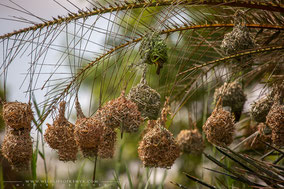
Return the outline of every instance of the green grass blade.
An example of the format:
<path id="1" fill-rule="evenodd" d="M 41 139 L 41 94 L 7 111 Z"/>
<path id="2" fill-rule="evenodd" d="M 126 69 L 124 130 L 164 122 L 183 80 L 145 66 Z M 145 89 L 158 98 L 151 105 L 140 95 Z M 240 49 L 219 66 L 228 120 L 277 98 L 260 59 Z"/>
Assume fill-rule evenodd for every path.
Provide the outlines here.
<path id="1" fill-rule="evenodd" d="M 119 179 L 117 174 L 115 173 L 117 172 L 113 172 L 113 175 L 118 188 L 121 189 L 122 189 L 122 187 Z"/>
<path id="2" fill-rule="evenodd" d="M 4 189 L 4 183 L 3 170 L 2 166 L 0 166 L 0 188 L 3 188 Z"/>
<path id="3" fill-rule="evenodd" d="M 76 180 L 81 180 L 83 170 L 85 166 L 86 162 L 86 161 L 85 159 L 82 165 L 79 170 L 78 175 Z M 80 183 L 78 182 L 76 182 L 75 187 L 75 189 L 79 189 Z"/>
<path id="4" fill-rule="evenodd" d="M 127 175 L 130 189 L 134 189 L 133 186 L 133 185 L 130 173 L 128 168 L 126 164 L 125 166 Z"/>

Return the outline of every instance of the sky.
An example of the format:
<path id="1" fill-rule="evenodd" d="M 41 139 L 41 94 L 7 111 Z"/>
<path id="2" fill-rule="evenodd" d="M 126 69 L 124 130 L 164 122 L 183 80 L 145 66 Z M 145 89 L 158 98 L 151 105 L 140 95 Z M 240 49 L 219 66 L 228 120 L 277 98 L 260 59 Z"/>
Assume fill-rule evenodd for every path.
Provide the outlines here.
<path id="1" fill-rule="evenodd" d="M 32 25 L 17 21 L 13 21 L 14 19 L 23 18 L 30 20 L 37 23 L 41 23 L 41 20 L 31 16 L 23 13 L 23 9 L 38 17 L 48 20 L 52 20 L 52 16 L 56 17 L 60 15 L 62 16 L 67 15 L 68 11 L 63 8 L 53 0 L 13 0 L 13 2 L 6 0 L 1 0 L 0 5 L 0 35 L 4 34 L 30 26 Z M 27 81 L 22 84 L 25 79 L 27 71 L 28 73 L 30 59 L 26 54 L 14 60 L 9 67 L 7 79 L 6 78 L 8 89 L 8 101 L 18 101 L 27 102 L 29 97 L 25 92 L 29 86 Z M 57 2 L 64 6 L 67 9 L 73 12 L 77 12 L 77 8 L 69 3 L 65 0 L 57 0 Z M 84 8 L 90 4 L 85 1 L 79 0 L 71 0 L 71 2 L 75 4 L 81 8 Z M 47 61 L 53 62 L 57 61 L 55 57 L 58 57 L 58 53 L 53 52 L 48 54 L 49 58 Z M 46 91 L 37 91 L 38 102 L 44 101 L 44 95 Z M 3 44 L 1 44 L 0 49 L 0 57 L 1 65 L 3 62 Z M 39 83 L 44 81 L 48 76 L 41 75 Z M 3 85 L 3 79 L 4 81 L 3 74 L 0 78 L 1 84 L 1 88 Z M 65 71 L 66 73 L 66 68 L 62 68 L 62 72 Z M 60 43 L 59 39 L 56 43 Z M 44 72 L 48 72 L 48 70 L 44 70 Z M 0 71 L 3 72 L 3 69 Z"/>

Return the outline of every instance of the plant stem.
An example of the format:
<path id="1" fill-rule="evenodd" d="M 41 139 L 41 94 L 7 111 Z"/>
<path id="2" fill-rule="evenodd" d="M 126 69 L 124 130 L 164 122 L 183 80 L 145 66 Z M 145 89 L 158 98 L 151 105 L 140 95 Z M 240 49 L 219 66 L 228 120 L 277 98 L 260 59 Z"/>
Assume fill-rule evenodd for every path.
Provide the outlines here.
<path id="1" fill-rule="evenodd" d="M 94 168 L 93 173 L 93 184 L 95 184 L 96 172 L 97 160 L 97 156 L 95 156 Z"/>

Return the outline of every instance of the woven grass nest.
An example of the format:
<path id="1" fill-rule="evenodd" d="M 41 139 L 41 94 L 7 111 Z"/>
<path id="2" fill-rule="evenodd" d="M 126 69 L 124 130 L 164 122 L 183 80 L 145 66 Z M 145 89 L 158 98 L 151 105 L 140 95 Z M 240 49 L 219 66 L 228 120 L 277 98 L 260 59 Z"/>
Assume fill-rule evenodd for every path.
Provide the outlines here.
<path id="1" fill-rule="evenodd" d="M 200 154 L 202 153 L 205 146 L 204 145 L 203 141 L 202 136 L 198 130 L 196 129 L 192 130 L 181 130 L 177 137 L 177 142 L 180 147 L 181 151 L 185 153 Z"/>
<path id="2" fill-rule="evenodd" d="M 245 95 L 241 86 L 237 81 L 236 81 L 229 83 L 225 82 L 221 87 L 216 89 L 214 95 L 214 101 L 215 105 L 216 103 L 221 96 L 222 100 L 223 106 L 228 106 L 232 108 L 232 111 L 242 111 L 244 104 L 246 100 L 246 95 Z"/>
<path id="3" fill-rule="evenodd" d="M 153 34 L 148 34 L 144 39 L 141 44 L 139 51 L 142 59 L 144 59 L 147 64 L 156 64 L 158 67 L 156 73 L 158 74 L 160 73 L 160 69 L 164 66 L 162 65 L 167 62 L 168 57 L 167 50 L 167 46 L 164 40 L 161 38 L 159 33 L 151 33 Z"/>
<path id="4" fill-rule="evenodd" d="M 266 124 L 271 128 L 272 132 L 272 138 L 273 144 L 274 144 L 279 147 L 283 147 L 284 145 L 284 105 L 281 104 L 279 99 L 276 99 L 268 114 L 266 118 Z"/>
<path id="5" fill-rule="evenodd" d="M 223 110 L 223 109 L 221 105 L 217 103 L 217 105 L 211 115 L 203 126 L 203 132 L 205 133 L 206 137 L 209 142 L 218 146 L 226 146 L 230 145 L 233 141 L 233 136 L 235 128 L 234 127 L 234 121 L 233 117 L 230 112 Z"/>
<path id="6" fill-rule="evenodd" d="M 59 114 L 56 118 L 53 123 L 53 125 L 47 124 L 48 127 L 45 132 L 44 137 L 45 140 L 49 145 L 52 149 L 58 150 L 58 154 L 60 162 L 61 161 L 75 161 L 76 159 L 76 155 L 78 151 L 78 149 L 74 136 L 74 132 L 75 126 L 66 119 L 64 115 L 65 113 L 65 108 L 66 102 L 62 101 L 60 104 Z"/>
<path id="7" fill-rule="evenodd" d="M 98 147 L 100 142 L 100 138 L 102 134 L 102 132 L 103 122 L 95 116 L 93 117 L 88 117 L 90 118 L 85 117 L 83 113 L 80 105 L 78 100 L 77 98 L 76 102 L 77 120 L 75 124 L 74 135 L 75 140 L 77 144 L 83 153 L 84 157 L 88 157 L 95 156 L 97 155 Z"/>
<path id="8" fill-rule="evenodd" d="M 161 114 L 161 118 L 157 121 L 149 120 L 147 126 L 146 130 L 142 136 L 142 140 L 139 143 L 138 149 L 138 153 L 139 157 L 143 163 L 147 167 L 152 167 L 169 168 L 173 165 L 175 160 L 179 157 L 180 153 L 180 149 L 172 133 L 165 128 L 166 119 L 169 113 L 170 109 L 168 105 L 170 99 L 167 99 Z"/>
<path id="9" fill-rule="evenodd" d="M 270 96 L 266 96 L 266 97 L 260 99 L 254 102 L 251 106 L 250 113 L 253 119 L 258 122 L 264 122 L 266 121 L 266 117 L 271 108 L 273 104 L 273 100 Z"/>
<path id="10" fill-rule="evenodd" d="M 152 167 L 169 168 L 173 165 L 175 160 L 179 157 L 180 153 L 180 150 L 178 145 L 172 134 L 166 128 L 157 125 L 157 126 L 146 133 L 143 137 L 139 144 L 138 151 L 139 158 L 140 158 L 144 165 L 144 166 L 148 167 Z"/>
<path id="11" fill-rule="evenodd" d="M 225 35 L 221 45 L 221 49 L 223 50 L 226 55 L 229 55 L 237 53 L 237 52 L 253 48 L 255 46 L 255 42 L 254 41 L 250 35 L 249 31 L 245 24 L 245 22 L 242 17 L 244 16 L 244 13 L 241 11 L 237 11 L 235 15 L 235 26 L 234 26 L 232 31 L 226 34 Z"/>
<path id="12" fill-rule="evenodd" d="M 136 103 L 140 112 L 142 117 L 147 118 L 151 120 L 155 120 L 158 118 L 160 110 L 161 103 L 160 99 L 161 99 L 160 95 L 157 91 L 153 89 L 148 85 L 146 83 L 140 82 L 139 84 L 131 89 L 128 95 L 128 98 L 132 101 Z"/>
<path id="13" fill-rule="evenodd" d="M 31 129 L 31 122 L 33 118 L 33 113 L 31 109 L 31 105 L 29 104 L 18 102 L 7 102 L 9 103 L 4 103 L 3 110 L 3 118 L 6 124 L 10 127 L 14 129 L 19 129 L 24 128 Z"/>
<path id="14" fill-rule="evenodd" d="M 98 155 L 99 157 L 104 159 L 108 158 L 112 158 L 114 154 L 115 150 L 115 146 L 117 138 L 117 134 L 115 130 L 109 127 L 104 125 L 102 129 L 102 134 L 100 139 L 100 143 L 98 149 Z"/>
<path id="15" fill-rule="evenodd" d="M 133 102 L 125 97 L 125 93 L 123 90 L 119 98 L 117 98 L 108 102 L 105 106 L 104 105 L 100 111 L 102 119 L 106 126 L 108 126 L 112 128 L 120 128 L 122 132 L 132 133 L 137 132 L 143 120 L 140 112 L 137 105 Z"/>
<path id="16" fill-rule="evenodd" d="M 247 141 L 246 141 L 244 145 L 246 149 L 261 150 L 266 149 L 267 145 L 264 143 L 262 142 L 266 142 L 270 144 L 272 142 L 271 137 L 271 129 L 264 123 L 259 123 L 255 125 L 251 125 L 246 128 L 244 135 L 246 137 L 248 137 L 253 134 L 257 131 L 259 131 L 259 134 L 255 137 Z"/>
<path id="17" fill-rule="evenodd" d="M 30 130 L 28 129 L 14 130 L 10 128 L 7 131 L 2 144 L 2 153 L 3 155 L 8 161 L 14 170 L 18 171 L 22 171 L 29 170 L 30 164 L 30 160 L 31 162 L 33 152 L 32 145 L 32 140 L 30 134 Z"/>

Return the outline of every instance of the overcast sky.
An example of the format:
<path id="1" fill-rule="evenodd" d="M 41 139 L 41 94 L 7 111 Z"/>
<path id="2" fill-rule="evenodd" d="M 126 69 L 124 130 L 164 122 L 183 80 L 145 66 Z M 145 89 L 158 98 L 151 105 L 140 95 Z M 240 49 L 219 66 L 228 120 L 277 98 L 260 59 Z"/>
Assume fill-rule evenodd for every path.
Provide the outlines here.
<path id="1" fill-rule="evenodd" d="M 31 16 L 16 10 L 11 9 L 10 7 L 23 11 L 20 6 L 35 15 L 39 17 L 47 20 L 51 20 L 53 15 L 55 18 L 59 15 L 67 15 L 68 11 L 63 8 L 52 0 L 12 0 L 19 5 L 14 4 L 8 0 L 0 0 L 0 35 L 2 35 L 10 32 L 30 26 L 30 24 L 9 20 L 12 19 L 23 18 L 34 21 L 34 22 L 41 23 L 40 19 Z M 9 101 L 15 101 L 13 100 L 23 101 L 27 101 L 27 98 L 24 92 L 27 86 L 20 88 L 21 84 L 25 77 L 25 72 L 26 74 L 29 67 L 27 63 L 28 61 L 27 57 L 23 56 L 13 62 L 9 68 L 8 75 L 8 81 Z M 66 8 L 74 12 L 78 10 L 72 5 L 65 0 L 56 0 Z M 89 5 L 86 1 L 78 0 L 70 0 L 75 4 L 81 8 L 83 8 Z M 0 50 L 1 54 L 0 59 L 2 65 L 3 55 L 2 57 L 3 47 L 1 43 Z M 3 81 L 3 76 L 1 79 L 1 84 Z"/>

